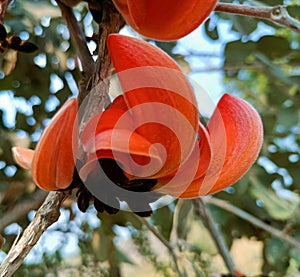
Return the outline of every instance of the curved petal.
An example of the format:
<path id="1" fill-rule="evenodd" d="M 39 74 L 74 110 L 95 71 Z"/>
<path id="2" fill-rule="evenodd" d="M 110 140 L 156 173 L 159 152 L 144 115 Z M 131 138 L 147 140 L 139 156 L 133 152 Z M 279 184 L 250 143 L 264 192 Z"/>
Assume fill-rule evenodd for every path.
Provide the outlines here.
<path id="1" fill-rule="evenodd" d="M 179 67 L 174 60 L 159 48 L 145 41 L 138 39 L 122 35 L 116 34 L 110 34 L 107 41 L 108 48 L 112 58 L 112 60 L 117 72 L 120 72 L 132 68 L 146 66 L 159 66 L 176 69 L 180 72 L 181 71 Z"/>
<path id="2" fill-rule="evenodd" d="M 243 176 L 255 161 L 261 148 L 263 137 L 263 127 L 260 117 L 254 108 L 244 100 L 225 94 L 218 104 L 217 108 L 209 122 L 208 127 L 211 140 L 213 153 L 212 162 L 206 175 L 192 182 L 188 189 L 179 197 L 183 198 L 190 198 L 217 192 L 231 185 Z"/>
<path id="3" fill-rule="evenodd" d="M 123 95 L 120 95 L 116 97 L 111 104 L 109 108 L 110 109 L 120 109 L 127 112 L 128 108 Z"/>
<path id="4" fill-rule="evenodd" d="M 153 189 L 158 189 L 159 192 L 171 195 L 175 197 L 178 197 L 189 188 L 191 183 L 195 180 L 200 178 L 206 174 L 211 162 L 212 151 L 211 149 L 210 138 L 208 132 L 200 122 L 198 132 L 199 138 L 198 142 L 193 151 L 186 161 L 178 171 L 168 176 L 159 179 L 157 186 Z"/>
<path id="5" fill-rule="evenodd" d="M 161 171 L 154 176 L 155 178 L 169 174 L 178 168 L 178 167 L 189 155 L 195 143 L 198 126 L 198 114 L 196 102 L 193 91 L 188 81 L 178 66 L 171 58 L 158 48 L 150 44 L 143 41 L 115 34 L 108 37 L 108 47 L 124 93 L 123 96 L 128 109 L 128 113 L 133 117 L 135 131 L 153 144 L 159 144 L 166 150 L 167 158 L 162 157 L 166 162 Z"/>
<path id="6" fill-rule="evenodd" d="M 128 25 L 132 27 L 133 29 L 137 30 L 138 28 L 135 24 L 135 23 L 132 19 L 130 14 L 127 2 L 127 0 L 112 0 L 115 6 L 122 15 L 126 21 Z"/>
<path id="7" fill-rule="evenodd" d="M 95 137 L 102 132 L 107 130 L 116 128 L 123 129 L 132 129 L 132 120 L 130 115 L 126 114 L 124 110 L 115 108 L 111 108 L 107 110 L 96 115 L 89 120 L 87 124 L 82 133 L 81 140 L 83 145 L 83 149 L 87 152 L 95 152 L 96 150 L 95 141 Z"/>
<path id="8" fill-rule="evenodd" d="M 159 40 L 176 40 L 186 35 L 195 29 L 210 15 L 216 4 L 217 0 L 188 0 L 184 1 L 180 0 L 166 0 L 162 1 L 158 0 L 138 0 L 140 1 L 132 0 L 113 0 L 116 6 L 122 14 L 129 25 L 139 33 L 147 37 Z"/>
<path id="9" fill-rule="evenodd" d="M 75 166 L 73 153 L 72 140 L 74 123 L 77 115 L 77 99 L 71 99 L 63 105 L 61 109 L 56 114 L 45 130 L 40 140 L 37 145 L 32 165 L 32 176 L 38 186 L 43 189 L 48 190 L 54 190 L 67 188 L 71 183 Z"/>
<path id="10" fill-rule="evenodd" d="M 80 171 L 80 177 L 84 180 L 86 179 L 88 174 L 97 167 L 98 159 L 105 158 L 113 159 L 120 163 L 126 175 L 131 178 L 145 178 L 159 170 L 163 161 L 160 158 L 159 150 L 148 141 L 137 133 L 122 129 L 110 129 L 99 133 L 95 138 L 95 146 L 96 152 L 89 154 L 88 161 Z"/>
<path id="11" fill-rule="evenodd" d="M 35 151 L 34 150 L 21 147 L 13 147 L 12 150 L 13 155 L 14 159 L 20 167 L 21 167 L 27 170 L 30 170 L 32 166 L 32 162 L 34 155 Z"/>
<path id="12" fill-rule="evenodd" d="M 197 147 L 195 146 L 193 151 L 184 164 L 182 168 L 182 172 L 185 174 L 189 175 L 191 171 L 195 164 L 197 165 L 197 169 L 196 173 L 193 178 L 193 179 L 197 179 L 204 175 L 207 171 L 211 161 L 211 157 L 212 153 L 210 139 L 209 135 L 205 127 L 200 123 L 199 125 L 199 129 L 198 133 L 199 137 L 197 145 Z"/>

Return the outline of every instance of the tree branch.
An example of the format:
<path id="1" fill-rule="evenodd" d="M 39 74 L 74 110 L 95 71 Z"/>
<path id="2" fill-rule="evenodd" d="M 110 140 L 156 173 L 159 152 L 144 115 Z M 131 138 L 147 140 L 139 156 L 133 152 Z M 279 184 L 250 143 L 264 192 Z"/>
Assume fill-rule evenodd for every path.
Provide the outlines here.
<path id="1" fill-rule="evenodd" d="M 65 192 L 50 192 L 42 205 L 36 213 L 32 221 L 25 230 L 20 238 L 16 243 L 10 250 L 8 254 L 3 262 L 0 267 L 0 277 L 7 277 L 12 276 L 17 269 L 18 269 L 29 252 L 37 242 L 46 229 L 51 225 L 58 220 L 60 214 L 59 210 L 62 202 L 70 195 L 70 190 Z"/>
<path id="2" fill-rule="evenodd" d="M 222 235 L 214 222 L 208 209 L 205 203 L 202 198 L 198 198 L 193 200 L 196 215 L 200 217 L 204 222 L 216 244 L 217 247 L 229 271 L 232 276 L 236 276 L 236 268 L 234 264 L 233 260 L 227 247 L 222 237 Z"/>
<path id="3" fill-rule="evenodd" d="M 81 104 L 83 100 L 90 94 L 92 96 L 87 99 L 84 104 L 84 114 L 79 116 L 80 120 L 79 133 L 83 129 L 89 119 L 100 111 L 103 110 L 108 99 L 109 99 L 108 94 L 110 83 L 109 79 L 111 75 L 112 70 L 112 64 L 110 56 L 108 50 L 106 42 L 109 34 L 114 33 L 118 33 L 125 23 L 123 18 L 114 6 L 111 0 L 103 0 L 101 3 L 102 7 L 100 24 L 99 25 L 98 57 L 95 70 L 89 81 L 90 91 L 81 91 L 79 98 L 79 103 Z M 79 157 L 82 155 L 79 153 Z"/>
<path id="4" fill-rule="evenodd" d="M 215 8 L 215 12 L 223 12 L 241 15 L 254 17 L 268 20 L 270 21 L 286 27 L 300 34 L 300 22 L 289 15 L 288 11 L 285 7 L 280 5 L 273 7 L 264 7 L 240 5 L 236 4 L 222 3 L 218 3 Z"/>
<path id="5" fill-rule="evenodd" d="M 175 267 L 176 272 L 179 277 L 182 277 L 183 275 L 180 270 L 177 261 L 177 255 L 176 255 L 174 250 L 170 243 L 152 226 L 146 219 L 142 217 L 138 217 L 139 220 L 148 228 L 151 233 L 160 240 L 162 244 L 166 246 L 166 247 L 169 251 L 172 257 Z"/>
<path id="6" fill-rule="evenodd" d="M 248 213 L 230 204 L 223 200 L 212 197 L 208 197 L 203 199 L 207 204 L 211 204 L 229 212 L 249 222 L 255 226 L 264 230 L 272 235 L 277 237 L 288 243 L 292 246 L 300 249 L 300 242 L 296 240 L 287 234 L 282 231 L 275 228 L 267 224 Z"/>
<path id="7" fill-rule="evenodd" d="M 83 72 L 83 74 L 89 76 L 93 73 L 95 68 L 95 64 L 87 45 L 85 36 L 74 15 L 72 8 L 69 7 L 64 4 L 59 0 L 56 0 L 57 3 L 67 24 L 70 34 L 71 37 L 74 43 L 77 50 L 80 61 L 82 66 Z"/>
<path id="8" fill-rule="evenodd" d="M 11 0 L 4 0 L 0 1 L 0 24 L 3 24 L 4 22 L 4 20 L 7 8 Z"/>

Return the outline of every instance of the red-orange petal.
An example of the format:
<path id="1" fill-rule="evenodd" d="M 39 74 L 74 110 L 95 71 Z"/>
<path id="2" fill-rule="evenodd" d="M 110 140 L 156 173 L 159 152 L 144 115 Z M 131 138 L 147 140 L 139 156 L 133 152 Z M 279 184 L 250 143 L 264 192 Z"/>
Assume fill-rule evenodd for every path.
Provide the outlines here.
<path id="1" fill-rule="evenodd" d="M 13 147 L 12 150 L 13 155 L 14 159 L 20 167 L 21 167 L 27 170 L 30 170 L 32 166 L 32 163 L 35 151 L 34 150 L 21 147 Z"/>
<path id="2" fill-rule="evenodd" d="M 46 128 L 40 140 L 37 145 L 32 165 L 32 175 L 34 180 L 39 187 L 45 190 L 55 190 L 67 188 L 71 183 L 75 166 L 72 143 L 73 135 L 73 129 L 77 114 L 77 99 L 71 99 L 67 102 L 66 102 L 53 118 L 50 123 Z"/>
<path id="3" fill-rule="evenodd" d="M 107 130 L 116 128 L 121 129 L 133 129 L 133 125 L 131 116 L 121 109 L 115 108 L 117 109 L 111 108 L 92 117 L 88 122 L 82 133 L 81 140 L 83 145 L 83 149 L 87 152 L 94 152 L 97 150 L 95 144 L 95 138 L 98 134 Z"/>
<path id="4" fill-rule="evenodd" d="M 128 113 L 132 116 L 136 132 L 152 143 L 154 144 L 159 143 L 165 148 L 167 155 L 166 162 L 160 172 L 151 177 L 157 178 L 171 173 L 188 157 L 194 146 L 198 127 L 198 114 L 196 102 L 193 91 L 188 81 L 176 63 L 160 49 L 150 44 L 143 41 L 128 37 L 114 34 L 109 36 L 108 41 L 108 47 L 124 93 L 123 96 L 128 109 Z"/>
<path id="5" fill-rule="evenodd" d="M 176 40 L 186 35 L 198 27 L 210 14 L 213 10 L 218 0 L 188 0 L 184 1 L 180 0 L 137 0 L 113 0 L 114 4 L 122 14 L 126 21 L 134 30 L 147 37 L 159 40 Z"/>
<path id="6" fill-rule="evenodd" d="M 175 197 L 181 196 L 194 180 L 196 180 L 200 178 L 206 174 L 211 162 L 211 158 L 212 154 L 209 134 L 205 127 L 200 123 L 199 128 L 198 135 L 199 133 L 199 139 L 193 151 L 186 161 L 179 170 L 170 175 L 165 177 L 158 180 L 158 185 L 153 189 L 159 189 L 160 192 L 171 195 Z"/>
<path id="7" fill-rule="evenodd" d="M 221 113 L 226 132 L 226 153 L 224 165 L 217 182 L 209 192 L 210 193 L 216 192 L 223 189 L 232 184 L 242 177 L 248 170 L 256 160 L 262 145 L 263 139 L 263 127 L 261 119 L 257 112 L 249 103 L 242 99 L 225 94 L 222 98 L 217 107 Z M 208 128 L 212 141 L 222 139 L 217 137 L 217 133 L 212 131 L 221 123 L 216 121 L 214 115 L 208 124 Z M 218 152 L 218 148 L 214 148 L 214 152 Z"/>
<path id="8" fill-rule="evenodd" d="M 120 109 L 127 112 L 128 108 L 123 95 L 120 95 L 116 97 L 111 104 L 109 109 Z"/>
<path id="9" fill-rule="evenodd" d="M 255 109 L 247 102 L 239 98 L 225 94 L 218 103 L 217 108 L 209 122 L 208 127 L 210 135 L 212 148 L 213 152 L 212 161 L 206 175 L 192 182 L 188 189 L 179 197 L 183 198 L 191 198 L 213 193 L 221 190 L 231 185 L 244 175 L 255 161 L 261 148 L 263 137 L 263 127 L 260 117 Z"/>
<path id="10" fill-rule="evenodd" d="M 133 178 L 145 178 L 153 174 L 160 169 L 163 162 L 160 158 L 159 150 L 143 137 L 136 133 L 125 129 L 108 129 L 110 130 L 103 131 L 96 135 L 94 139 L 94 147 L 97 151 L 92 152 L 92 150 L 88 156 L 88 161 L 79 172 L 81 178 L 85 180 L 90 171 L 97 170 L 96 166 L 97 166 L 98 159 L 104 158 L 108 158 L 116 160 L 121 164 L 125 174 L 132 179 Z M 84 146 L 89 150 L 89 145 Z"/>

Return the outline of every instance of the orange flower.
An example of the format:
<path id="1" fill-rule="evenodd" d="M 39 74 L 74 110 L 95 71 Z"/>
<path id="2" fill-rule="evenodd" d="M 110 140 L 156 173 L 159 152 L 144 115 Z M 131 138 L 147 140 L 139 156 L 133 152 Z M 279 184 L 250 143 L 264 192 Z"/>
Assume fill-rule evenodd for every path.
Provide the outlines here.
<path id="1" fill-rule="evenodd" d="M 140 189 L 143 184 L 149 185 L 145 180 L 156 180 L 151 189 L 162 193 L 184 198 L 190 198 L 215 192 L 221 190 L 237 181 L 250 167 L 256 159 L 262 143 L 262 125 L 259 115 L 247 102 L 238 98 L 225 94 L 220 101 L 206 128 L 199 122 L 193 92 L 186 79 L 172 59 L 156 47 L 139 40 L 119 35 L 110 35 L 108 42 L 109 50 L 124 93 L 115 99 L 110 108 L 91 119 L 84 131 L 82 137 L 83 146 L 88 155 L 88 161 L 80 171 L 80 176 L 84 180 L 99 167 L 98 160 L 116 160 L 114 168 L 119 167 L 123 172 L 123 181 L 119 180 L 120 185 L 125 182 L 128 190 L 133 185 L 140 182 Z M 113 174 L 103 169 L 110 179 L 114 180 Z"/>
<path id="2" fill-rule="evenodd" d="M 72 141 L 74 121 L 77 115 L 77 99 L 71 99 L 63 105 L 63 106 L 53 118 L 49 125 L 46 128 L 41 138 L 36 147 L 35 151 L 33 150 L 20 147 L 15 147 L 12 149 L 15 160 L 19 165 L 25 169 L 31 169 L 32 176 L 36 184 L 41 188 L 45 190 L 53 190 L 64 189 L 70 186 L 72 181 L 75 164 L 73 154 Z M 76 144 L 75 139 L 74 142 Z"/>
<path id="3" fill-rule="evenodd" d="M 130 26 L 139 33 L 147 37 L 159 40 L 176 40 L 186 35 L 198 27 L 210 14 L 214 8 L 218 0 L 188 0 L 184 1 L 178 0 L 113 0 L 115 5 Z"/>
<path id="4" fill-rule="evenodd" d="M 204 135 L 199 134 L 200 138 L 194 151 L 201 153 L 198 162 L 194 153 L 192 153 L 179 172 L 176 172 L 177 175 L 173 182 L 174 174 L 167 176 L 160 181 L 160 191 L 180 198 L 192 198 L 217 192 L 229 186 L 242 177 L 251 166 L 256 159 L 261 147 L 263 135 L 263 130 L 261 121 L 259 116 L 252 106 L 245 101 L 225 93 L 219 102 L 204 132 L 201 122 L 199 128 Z M 198 168 L 191 183 L 190 181 L 190 175 L 194 173 L 195 163 Z M 209 150 L 204 147 L 210 147 L 210 161 L 207 160 Z M 178 192 L 182 192 L 179 196 Z M 167 183 L 167 186 L 162 186 Z"/>
<path id="5" fill-rule="evenodd" d="M 38 143 L 35 151 L 18 147 L 13 149 L 15 159 L 20 166 L 31 170 L 34 181 L 43 189 L 50 190 L 64 189 L 70 186 L 78 170 L 82 183 L 79 192 L 78 205 L 83 212 L 88 207 L 90 199 L 94 199 L 95 208 L 100 212 L 107 211 L 114 214 L 119 208 L 119 200 L 125 200 L 133 211 L 143 216 L 149 215 L 149 204 L 162 195 L 167 194 L 181 198 L 191 198 L 216 192 L 223 189 L 237 181 L 250 167 L 256 159 L 262 143 L 262 124 L 259 116 L 252 106 L 245 101 L 227 94 L 222 97 L 206 127 L 200 123 L 196 102 L 192 88 L 187 79 L 173 60 L 157 47 L 143 41 L 115 34 L 108 37 L 108 47 L 124 94 L 117 97 L 108 109 L 93 117 L 82 132 L 81 141 L 86 157 L 74 172 L 75 163 L 77 136 L 73 137 L 77 108 L 77 101 L 73 99 L 69 100 L 56 115 L 46 129 Z M 123 193 L 125 191 L 133 192 L 134 195 Z M 147 192 L 153 193 L 150 195 L 143 195 Z"/>

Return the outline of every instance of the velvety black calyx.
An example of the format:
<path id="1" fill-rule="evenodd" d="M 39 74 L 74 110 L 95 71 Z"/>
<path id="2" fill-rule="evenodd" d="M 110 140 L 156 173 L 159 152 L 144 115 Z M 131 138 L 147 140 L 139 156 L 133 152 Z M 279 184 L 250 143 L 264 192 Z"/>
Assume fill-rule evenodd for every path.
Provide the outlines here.
<path id="1" fill-rule="evenodd" d="M 108 205 L 96 198 L 83 186 L 78 189 L 76 196 L 77 196 L 77 204 L 80 211 L 84 213 L 86 212 L 89 206 L 92 202 L 94 202 L 94 206 L 96 210 L 100 213 L 102 213 L 106 211 L 108 214 L 116 214 L 119 210 L 120 209 L 115 207 L 119 207 L 119 201 L 116 199 L 105 199 L 105 201 L 111 201 L 107 203 L 112 203 L 112 206 Z"/>
<path id="2" fill-rule="evenodd" d="M 99 200 L 100 199 L 94 198 L 94 206 L 96 210 L 100 213 L 103 213 L 105 211 L 110 214 L 116 214 L 119 210 L 119 208 L 116 208 L 108 205 Z M 115 206 L 119 205 L 119 201 L 118 203 L 115 203 L 114 207 Z"/>
<path id="3" fill-rule="evenodd" d="M 112 182 L 121 187 L 127 190 L 137 192 L 147 192 L 151 190 L 157 183 L 157 179 L 138 179 L 130 180 L 126 177 L 118 163 L 114 160 L 113 159 L 103 158 L 104 159 L 99 159 L 99 163 L 102 169 L 106 175 Z"/>
<path id="4" fill-rule="evenodd" d="M 141 217 L 148 217 L 152 215 L 153 213 L 152 209 L 151 211 L 141 212 L 134 212 L 135 214 Z"/>
<path id="5" fill-rule="evenodd" d="M 90 192 L 88 191 L 83 187 L 81 189 L 80 187 L 76 194 L 78 198 L 77 199 L 77 205 L 80 211 L 84 213 L 86 212 L 89 206 L 91 201 L 93 198 Z"/>
<path id="6" fill-rule="evenodd" d="M 37 49 L 38 51 L 38 46 L 31 42 L 24 41 L 23 40 L 20 44 L 15 50 L 17 50 L 21 52 L 28 53 L 32 53 L 36 51 Z"/>
<path id="7" fill-rule="evenodd" d="M 112 159 L 107 158 L 103 158 L 98 160 L 99 164 L 101 167 L 107 178 L 109 178 L 110 181 L 119 186 L 121 186 L 126 182 L 128 182 L 128 178 L 124 175 L 123 171 L 116 161 Z"/>
<path id="8" fill-rule="evenodd" d="M 2 40 L 0 38 L 0 47 L 1 53 L 2 53 L 7 50 L 10 49 L 25 53 L 31 53 L 37 50 L 38 48 L 38 46 L 31 42 L 21 40 L 19 36 L 13 35 L 8 37 L 7 37 Z M 0 35 L 1 37 L 1 33 Z"/>
<path id="9" fill-rule="evenodd" d="M 105 204 L 101 201 L 96 198 L 94 198 L 94 206 L 96 210 L 100 213 L 103 213 L 106 209 L 106 204 Z"/>
<path id="10" fill-rule="evenodd" d="M 8 45 L 9 44 L 11 49 L 17 50 L 16 47 L 17 49 L 20 44 L 21 44 L 22 40 L 17 35 L 13 35 L 7 38 Z"/>
<path id="11" fill-rule="evenodd" d="M 106 179 L 100 179 L 99 181 L 99 177 L 94 177 L 92 172 L 87 178 L 86 181 L 87 184 L 91 184 L 96 186 L 99 187 L 101 194 L 101 199 L 100 199 L 94 195 L 93 196 L 94 206 L 97 211 L 101 213 L 105 211 L 110 214 L 116 214 L 120 209 L 120 204 L 119 200 L 116 196 L 116 192 L 114 191 L 110 180 Z"/>
<path id="12" fill-rule="evenodd" d="M 120 201 L 125 201 L 133 212 L 139 216 L 144 217 L 150 216 L 152 214 L 152 210 L 150 203 L 154 202 L 159 199 L 162 195 L 154 192 L 148 193 L 142 193 L 145 192 L 149 192 L 157 183 L 157 179 L 141 179 L 129 180 L 124 174 L 122 169 L 114 159 L 100 159 L 98 162 L 102 169 L 104 177 L 99 180 L 99 176 L 95 177 L 92 171 L 85 181 L 90 184 L 94 184 L 100 188 L 101 188 L 101 199 L 99 199 L 90 192 L 84 184 L 79 175 L 77 168 L 81 168 L 82 166 L 78 160 L 74 169 L 73 178 L 70 186 L 62 191 L 74 189 L 78 189 L 76 196 L 77 196 L 77 203 L 78 207 L 81 212 L 86 212 L 90 204 L 93 203 L 96 210 L 100 213 L 106 212 L 109 214 L 116 214 L 120 209 Z M 132 193 L 127 193 L 114 187 L 112 183 L 128 191 L 137 192 L 141 192 L 140 194 Z"/>
<path id="13" fill-rule="evenodd" d="M 78 189 L 76 193 L 77 201 L 77 205 L 80 211 L 84 213 L 86 212 L 90 204 L 93 200 L 93 196 L 92 195 L 85 187 L 78 173 L 77 168 L 79 166 L 78 163 L 80 161 L 77 161 L 77 165 L 74 169 L 72 180 L 71 184 L 66 188 L 65 189 L 61 189 L 58 191 L 65 191 L 69 190 Z"/>
<path id="14" fill-rule="evenodd" d="M 7 32 L 6 29 L 3 24 L 0 24 L 0 41 L 4 41 L 5 40 L 7 36 Z"/>
<path id="15" fill-rule="evenodd" d="M 155 179 L 139 179 L 129 180 L 127 179 L 121 186 L 126 189 L 130 191 L 139 192 L 147 192 L 151 190 L 157 183 L 157 180 Z"/>
<path id="16" fill-rule="evenodd" d="M 157 183 L 157 179 L 141 179 L 129 180 L 124 174 L 122 169 L 115 160 L 111 159 L 103 158 L 104 159 L 99 159 L 99 163 L 107 178 L 112 182 L 118 186 L 129 191 L 136 192 L 141 192 L 140 195 L 134 194 L 123 193 L 119 191 L 114 193 L 114 197 L 119 200 L 127 202 L 128 205 L 131 210 L 138 215 L 144 217 L 152 215 L 152 210 L 150 204 L 160 198 L 163 195 L 153 192 L 149 194 L 143 194 L 142 192 L 149 192 Z M 102 181 L 101 186 L 103 186 L 103 191 L 112 191 L 111 184 L 107 183 Z M 108 185 L 107 189 L 104 188 Z M 137 211 L 141 209 L 141 212 Z"/>

